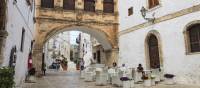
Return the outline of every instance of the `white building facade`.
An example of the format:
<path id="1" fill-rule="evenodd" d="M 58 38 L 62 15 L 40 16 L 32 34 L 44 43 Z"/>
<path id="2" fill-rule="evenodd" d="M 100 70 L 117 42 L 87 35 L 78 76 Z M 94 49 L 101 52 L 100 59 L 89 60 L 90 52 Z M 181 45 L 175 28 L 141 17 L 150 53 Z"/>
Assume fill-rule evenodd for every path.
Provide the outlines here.
<path id="1" fill-rule="evenodd" d="M 50 39 L 49 39 L 48 43 L 47 41 L 44 47 L 45 61 L 45 62 L 47 66 L 49 66 L 57 59 L 63 60 L 65 58 L 67 58 L 68 62 L 70 59 L 70 36 L 69 32 L 65 32 L 61 33 L 57 35 Z M 54 56 L 55 54 L 56 56 L 56 57 Z M 64 55 L 64 58 L 63 57 Z"/>
<path id="2" fill-rule="evenodd" d="M 11 66 L 15 68 L 15 81 L 17 86 L 21 84 L 25 79 L 26 75 L 28 74 L 27 72 L 28 68 L 27 68 L 29 53 L 30 53 L 32 48 L 31 47 L 33 43 L 34 33 L 34 11 L 35 13 L 34 6 L 34 0 L 17 0 L 19 1 L 13 0 L 7 0 L 7 17 L 6 30 L 8 33 L 3 51 L 3 61 L 2 66 Z"/>
<path id="3" fill-rule="evenodd" d="M 119 0 L 119 18 L 120 22 L 119 39 L 119 50 L 120 48 L 119 62 L 120 64 L 124 63 L 131 67 L 137 67 L 140 62 L 143 65 L 145 69 L 152 69 L 158 67 L 162 67 L 165 73 L 173 74 L 176 76 L 175 79 L 177 83 L 184 84 L 191 84 L 200 85 L 200 62 L 199 55 L 200 49 L 199 33 L 200 27 L 200 0 L 176 0 L 172 1 L 168 0 Z M 146 9 L 146 18 L 155 18 L 155 20 L 146 20 L 142 17 L 141 12 L 141 8 L 144 6 Z"/>
<path id="4" fill-rule="evenodd" d="M 93 60 L 92 53 L 92 49 L 91 36 L 88 34 L 81 32 L 80 33 L 77 39 L 77 43 L 79 44 L 79 54 L 80 60 L 82 58 L 83 59 L 85 63 L 84 66 L 89 66 L 92 62 L 91 61 Z"/>

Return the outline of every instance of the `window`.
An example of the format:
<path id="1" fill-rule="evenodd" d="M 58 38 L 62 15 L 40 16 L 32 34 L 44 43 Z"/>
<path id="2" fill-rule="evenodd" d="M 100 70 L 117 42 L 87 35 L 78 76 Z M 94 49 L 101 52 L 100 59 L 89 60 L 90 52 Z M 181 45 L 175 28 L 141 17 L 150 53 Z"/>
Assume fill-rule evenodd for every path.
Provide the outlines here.
<path id="1" fill-rule="evenodd" d="M 63 0 L 63 9 L 68 10 L 75 10 L 75 0 Z"/>
<path id="2" fill-rule="evenodd" d="M 21 42 L 21 44 L 20 51 L 23 52 L 24 46 L 25 34 L 25 29 L 23 27 L 22 31 Z"/>
<path id="3" fill-rule="evenodd" d="M 196 24 L 188 28 L 187 33 L 188 33 L 189 41 L 190 48 L 190 52 L 200 52 L 200 24 Z"/>
<path id="4" fill-rule="evenodd" d="M 86 11 L 95 12 L 95 0 L 84 0 L 84 10 Z"/>
<path id="5" fill-rule="evenodd" d="M 103 5 L 103 12 L 108 13 L 113 13 L 114 11 L 114 4 L 113 0 L 104 0 Z"/>
<path id="6" fill-rule="evenodd" d="M 54 0 L 41 0 L 41 7 L 48 8 L 54 8 Z"/>
<path id="7" fill-rule="evenodd" d="M 148 0 L 149 7 L 150 9 L 158 5 L 159 5 L 159 0 Z"/>
<path id="8" fill-rule="evenodd" d="M 133 7 L 130 7 L 128 10 L 128 16 L 131 16 L 133 13 Z"/>
<path id="9" fill-rule="evenodd" d="M 0 30 L 4 28 L 5 24 L 5 17 L 6 5 L 6 1 L 4 0 L 2 2 L 1 0 L 0 7 Z"/>

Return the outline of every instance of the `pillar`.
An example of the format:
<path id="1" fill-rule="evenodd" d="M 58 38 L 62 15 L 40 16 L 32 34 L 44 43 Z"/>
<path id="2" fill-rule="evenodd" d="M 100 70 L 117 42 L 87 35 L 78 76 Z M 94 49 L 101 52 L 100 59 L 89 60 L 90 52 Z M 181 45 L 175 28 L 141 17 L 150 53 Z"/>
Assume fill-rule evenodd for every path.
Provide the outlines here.
<path id="1" fill-rule="evenodd" d="M 114 49 L 107 51 L 106 50 L 106 55 L 107 61 L 106 65 L 111 67 L 113 62 L 116 62 L 117 64 L 118 60 L 119 55 L 118 57 L 119 53 L 119 49 L 118 48 L 114 48 Z"/>
<path id="2" fill-rule="evenodd" d="M 99 12 L 103 11 L 103 0 L 96 0 L 95 7 L 96 11 L 101 11 Z"/>
<path id="3" fill-rule="evenodd" d="M 8 34 L 6 30 L 0 29 L 0 67 L 3 62 L 4 56 L 3 57 L 3 53 L 4 49 L 3 51 L 5 45 L 5 41 Z"/>

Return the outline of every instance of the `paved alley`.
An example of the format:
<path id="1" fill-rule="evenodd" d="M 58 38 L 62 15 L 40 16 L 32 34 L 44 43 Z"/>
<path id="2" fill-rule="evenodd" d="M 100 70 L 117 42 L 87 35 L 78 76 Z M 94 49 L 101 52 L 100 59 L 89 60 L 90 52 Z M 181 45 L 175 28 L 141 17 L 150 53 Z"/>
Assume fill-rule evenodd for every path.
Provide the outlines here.
<path id="1" fill-rule="evenodd" d="M 20 88 L 122 88 L 120 87 L 115 87 L 110 85 L 106 86 L 97 86 L 96 87 L 95 82 L 84 82 L 84 80 L 83 79 L 79 79 L 79 72 L 77 71 L 60 72 L 53 71 L 49 71 L 45 77 L 39 79 L 38 78 L 36 83 L 26 83 Z M 137 84 L 136 83 L 135 88 L 200 88 L 200 86 L 196 86 L 182 85 L 166 85 L 162 83 L 159 84 L 155 86 L 149 87 L 145 87 L 141 84 Z"/>

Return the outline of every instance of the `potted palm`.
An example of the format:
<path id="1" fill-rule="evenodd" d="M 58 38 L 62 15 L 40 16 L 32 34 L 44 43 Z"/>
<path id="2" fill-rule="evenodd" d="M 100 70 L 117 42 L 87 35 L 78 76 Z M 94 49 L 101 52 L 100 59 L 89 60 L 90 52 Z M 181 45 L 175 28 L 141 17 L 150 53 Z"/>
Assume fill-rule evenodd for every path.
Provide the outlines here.
<path id="1" fill-rule="evenodd" d="M 66 72 L 68 65 L 68 61 L 65 59 L 64 58 L 61 62 L 61 63 L 63 70 L 65 70 Z"/>
<path id="2" fill-rule="evenodd" d="M 166 78 L 165 83 L 166 84 L 170 85 L 175 84 L 174 79 L 172 79 L 176 76 L 172 74 L 165 74 L 164 77 Z"/>
<path id="3" fill-rule="evenodd" d="M 150 87 L 152 83 L 151 82 L 151 77 L 150 79 L 147 75 L 143 75 L 142 78 L 144 81 L 144 86 L 149 87 Z"/>

